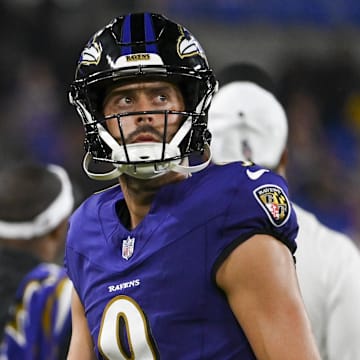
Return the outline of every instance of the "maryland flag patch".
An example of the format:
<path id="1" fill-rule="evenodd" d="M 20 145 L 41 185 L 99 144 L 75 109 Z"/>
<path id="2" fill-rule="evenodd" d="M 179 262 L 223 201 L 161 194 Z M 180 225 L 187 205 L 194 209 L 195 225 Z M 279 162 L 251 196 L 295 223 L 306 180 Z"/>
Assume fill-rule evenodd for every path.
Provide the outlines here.
<path id="1" fill-rule="evenodd" d="M 290 215 L 291 210 L 289 201 L 287 197 L 282 188 L 275 185 L 267 184 L 268 185 L 263 185 L 255 189 L 253 193 L 256 199 L 266 213 L 272 224 L 279 227 L 286 223 Z"/>

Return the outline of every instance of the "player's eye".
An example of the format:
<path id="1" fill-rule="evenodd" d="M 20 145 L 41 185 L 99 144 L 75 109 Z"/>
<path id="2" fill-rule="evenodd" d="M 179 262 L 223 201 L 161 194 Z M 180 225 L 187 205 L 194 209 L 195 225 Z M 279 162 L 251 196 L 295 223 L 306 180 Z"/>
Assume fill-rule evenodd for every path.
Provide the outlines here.
<path id="1" fill-rule="evenodd" d="M 131 97 L 127 96 L 120 96 L 113 99 L 112 105 L 114 109 L 119 111 L 127 109 L 133 104 L 133 100 Z"/>
<path id="2" fill-rule="evenodd" d="M 155 98 L 155 102 L 159 104 L 164 105 L 168 103 L 169 101 L 169 97 L 165 94 L 158 94 Z"/>
<path id="3" fill-rule="evenodd" d="M 132 103 L 132 99 L 131 98 L 126 96 L 126 97 L 121 98 L 119 102 L 121 103 L 119 104 L 123 103 L 126 104 L 130 104 Z"/>

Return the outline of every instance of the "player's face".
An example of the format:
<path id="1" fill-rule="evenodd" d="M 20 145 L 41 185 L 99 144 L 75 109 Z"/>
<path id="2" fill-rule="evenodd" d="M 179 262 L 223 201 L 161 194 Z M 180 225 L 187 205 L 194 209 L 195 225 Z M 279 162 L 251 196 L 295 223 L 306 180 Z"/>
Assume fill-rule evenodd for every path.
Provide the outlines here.
<path id="1" fill-rule="evenodd" d="M 182 95 L 178 87 L 174 84 L 163 81 L 146 81 L 148 82 L 132 83 L 118 86 L 111 90 L 104 100 L 104 116 L 110 116 L 122 113 L 161 110 L 185 111 L 185 107 Z M 121 117 L 120 122 L 126 144 L 138 142 L 161 142 L 163 138 L 164 127 L 165 123 L 164 118 L 164 114 L 138 114 L 134 115 Z M 168 115 L 166 134 L 166 140 L 169 142 L 180 126 L 183 117 L 175 114 Z M 107 127 L 112 136 L 122 144 L 118 118 L 107 119 Z"/>

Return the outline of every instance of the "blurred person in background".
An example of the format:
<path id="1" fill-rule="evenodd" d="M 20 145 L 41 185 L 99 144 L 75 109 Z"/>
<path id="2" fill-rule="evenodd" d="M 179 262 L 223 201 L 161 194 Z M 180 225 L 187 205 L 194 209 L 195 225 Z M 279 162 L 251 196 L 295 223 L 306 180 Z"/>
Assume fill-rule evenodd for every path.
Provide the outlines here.
<path id="1" fill-rule="evenodd" d="M 360 81 L 358 69 L 349 55 L 334 53 L 323 61 L 305 57 L 288 59 L 279 71 L 277 93 L 281 103 L 286 111 L 289 127 L 287 179 L 291 187 L 292 197 L 295 203 L 310 211 L 325 225 L 333 229 L 347 234 L 359 245 L 360 234 L 358 222 L 360 198 L 358 190 L 360 161 L 360 143 L 358 127 L 356 123 L 356 100 L 360 87 Z"/>
<path id="2" fill-rule="evenodd" d="M 70 309 L 72 285 L 59 261 L 63 254 L 69 216 L 73 210 L 74 204 L 73 189 L 67 173 L 62 167 L 53 164 L 45 165 L 26 162 L 4 168 L 0 172 L 0 328 L 2 341 L 0 351 L 1 360 L 9 359 L 48 360 L 65 359 L 71 332 L 71 314 Z"/>
<path id="3" fill-rule="evenodd" d="M 296 255 L 298 276 L 301 290 L 322 358 L 328 360 L 349 360 L 360 359 L 360 316 L 357 310 L 360 303 L 360 254 L 352 239 L 342 233 L 333 230 L 321 224 L 313 214 L 294 204 L 299 224 L 299 231 L 297 239 L 298 247 Z M 288 125 L 286 114 L 282 106 L 275 96 L 275 85 L 267 72 L 255 64 L 247 63 L 231 64 L 221 71 L 219 76 L 220 88 L 213 101 L 209 113 L 209 128 L 212 134 L 212 144 L 213 162 L 218 163 L 240 161 L 251 161 L 264 167 L 263 172 L 271 169 L 286 177 Z M 303 149 L 297 149 L 300 153 Z"/>

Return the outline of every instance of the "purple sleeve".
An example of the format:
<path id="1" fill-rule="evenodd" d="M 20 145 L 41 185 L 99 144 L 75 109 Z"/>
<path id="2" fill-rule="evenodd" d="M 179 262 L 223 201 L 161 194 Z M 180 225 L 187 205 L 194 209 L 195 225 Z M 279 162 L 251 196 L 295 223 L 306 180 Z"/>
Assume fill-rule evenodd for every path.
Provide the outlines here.
<path id="1" fill-rule="evenodd" d="M 24 359 L 52 360 L 59 359 L 59 355 L 68 344 L 71 332 L 71 317 L 70 313 L 71 295 L 71 283 L 65 274 L 64 269 L 56 265 L 46 264 L 41 264 L 25 277 L 18 289 L 16 296 L 16 301 L 10 311 L 10 319 L 5 328 L 4 336 L 0 353 L 6 359 Z"/>

